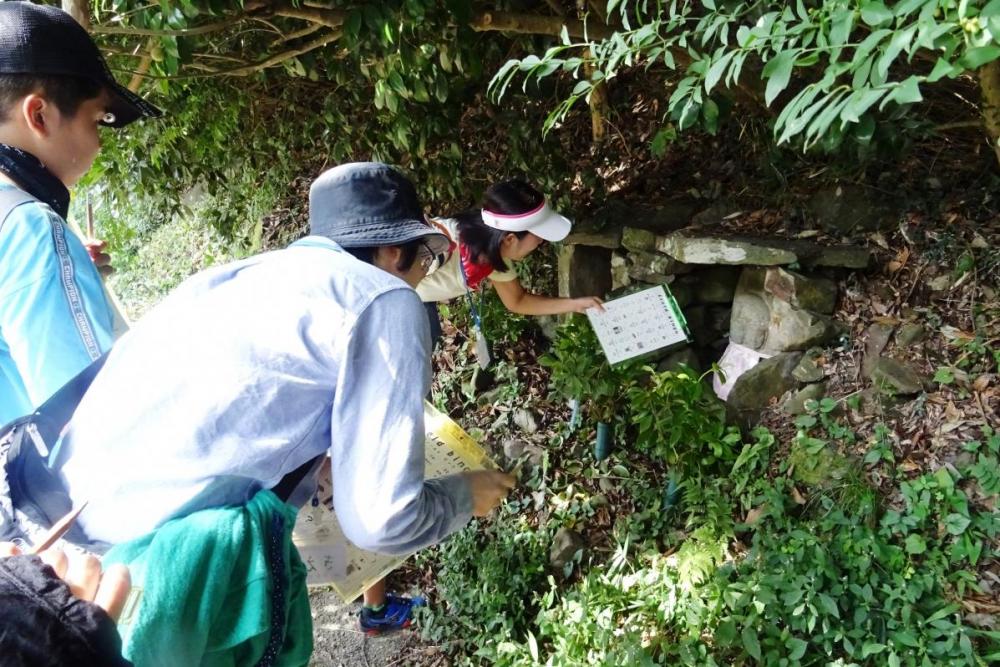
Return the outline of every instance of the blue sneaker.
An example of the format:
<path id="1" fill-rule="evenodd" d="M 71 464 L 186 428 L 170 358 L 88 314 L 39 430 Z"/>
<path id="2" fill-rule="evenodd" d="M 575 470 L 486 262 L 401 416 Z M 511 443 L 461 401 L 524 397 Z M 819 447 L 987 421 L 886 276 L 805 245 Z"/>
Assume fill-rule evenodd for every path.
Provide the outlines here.
<path id="1" fill-rule="evenodd" d="M 387 594 L 384 608 L 377 613 L 366 607 L 362 608 L 359 621 L 361 629 L 367 635 L 372 636 L 408 628 L 412 622 L 412 614 L 413 608 L 426 605 L 425 599 L 419 596 L 411 598 Z"/>

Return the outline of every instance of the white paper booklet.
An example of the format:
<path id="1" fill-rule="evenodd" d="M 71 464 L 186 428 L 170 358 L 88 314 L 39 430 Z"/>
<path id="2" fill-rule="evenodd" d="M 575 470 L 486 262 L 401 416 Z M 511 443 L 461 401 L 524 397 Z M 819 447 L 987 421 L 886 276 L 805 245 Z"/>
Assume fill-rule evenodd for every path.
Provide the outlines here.
<path id="1" fill-rule="evenodd" d="M 688 340 L 686 321 L 675 301 L 665 286 L 657 286 L 616 299 L 604 303 L 605 312 L 601 312 L 594 308 L 587 310 L 587 315 L 595 331 L 609 363 L 614 364 L 643 354 Z"/>
<path id="2" fill-rule="evenodd" d="M 320 474 L 319 487 L 311 502 L 301 509 L 293 533 L 293 540 L 308 570 L 307 583 L 311 585 L 331 585 L 345 602 L 349 602 L 361 595 L 363 591 L 403 563 L 408 556 L 387 556 L 363 550 L 350 543 L 342 532 L 333 507 L 331 474 L 328 459 Z M 425 478 L 432 479 L 465 471 L 497 468 L 480 445 L 449 417 L 425 402 Z"/>

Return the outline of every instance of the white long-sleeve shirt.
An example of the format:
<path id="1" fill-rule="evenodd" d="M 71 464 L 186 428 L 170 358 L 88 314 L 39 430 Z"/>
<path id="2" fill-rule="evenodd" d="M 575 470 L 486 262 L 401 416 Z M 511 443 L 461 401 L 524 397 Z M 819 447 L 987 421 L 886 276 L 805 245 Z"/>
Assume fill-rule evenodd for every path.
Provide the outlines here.
<path id="1" fill-rule="evenodd" d="M 141 536 L 170 518 L 204 508 L 244 502 L 260 489 L 273 487 L 286 474 L 322 453 L 331 455 L 335 507 L 346 536 L 360 548 L 388 553 L 407 553 L 436 542 L 463 526 L 471 516 L 471 496 L 464 477 L 424 480 L 423 400 L 430 385 L 429 336 L 426 314 L 416 293 L 398 278 L 353 258 L 328 239 L 310 236 L 287 248 L 204 271 L 183 283 L 118 342 L 76 412 L 54 460 L 75 503 L 90 501 L 78 521 L 92 539 L 115 543 Z"/>

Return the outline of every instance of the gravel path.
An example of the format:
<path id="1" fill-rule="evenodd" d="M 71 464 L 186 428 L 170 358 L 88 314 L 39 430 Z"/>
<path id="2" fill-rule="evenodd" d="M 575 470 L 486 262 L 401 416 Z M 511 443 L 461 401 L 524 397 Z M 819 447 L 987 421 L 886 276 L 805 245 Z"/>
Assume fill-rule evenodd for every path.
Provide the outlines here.
<path id="1" fill-rule="evenodd" d="M 403 664 L 402 658 L 407 647 L 419 643 L 419 635 L 410 631 L 402 631 L 372 638 L 361 632 L 358 626 L 360 603 L 344 604 L 333 591 L 314 587 L 310 592 L 314 631 L 314 651 L 311 665 L 315 666 L 384 667 Z"/>

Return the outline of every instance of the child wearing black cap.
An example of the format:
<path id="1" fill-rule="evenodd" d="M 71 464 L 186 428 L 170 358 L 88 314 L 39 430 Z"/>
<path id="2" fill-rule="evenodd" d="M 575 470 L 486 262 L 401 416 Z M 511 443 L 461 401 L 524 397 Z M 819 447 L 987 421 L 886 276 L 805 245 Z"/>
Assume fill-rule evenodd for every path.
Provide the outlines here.
<path id="1" fill-rule="evenodd" d="M 140 117 L 158 117 L 161 112 L 116 83 L 87 32 L 67 14 L 55 8 L 23 2 L 0 2 L 0 425 L 30 412 L 112 345 L 112 321 L 97 269 L 84 245 L 65 225 L 71 188 L 90 167 L 100 148 L 99 125 L 121 127 Z M 120 654 L 121 643 L 105 604 L 92 604 L 96 588 L 86 591 L 68 575 L 69 588 L 55 579 L 66 575 L 66 569 L 32 556 L 13 556 L 11 545 L 0 543 L 0 627 L 0 662 L 7 664 L 58 664 L 128 665 Z M 119 567 L 118 578 L 127 593 L 127 572 Z M 95 559 L 90 559 L 91 579 L 101 573 Z M 125 595 L 116 593 L 118 609 Z"/>
<path id="2" fill-rule="evenodd" d="M 1 2 L 0 7 L 0 425 L 28 413 L 112 345 L 112 319 L 99 274 L 83 243 L 69 231 L 65 221 L 70 199 L 69 189 L 89 170 L 100 148 L 100 126 L 121 127 L 141 117 L 157 117 L 161 112 L 117 83 L 88 33 L 67 14 L 58 9 L 25 2 Z"/>

